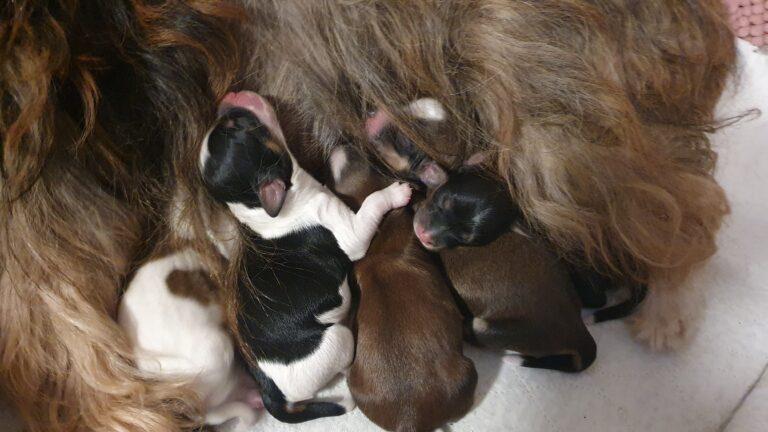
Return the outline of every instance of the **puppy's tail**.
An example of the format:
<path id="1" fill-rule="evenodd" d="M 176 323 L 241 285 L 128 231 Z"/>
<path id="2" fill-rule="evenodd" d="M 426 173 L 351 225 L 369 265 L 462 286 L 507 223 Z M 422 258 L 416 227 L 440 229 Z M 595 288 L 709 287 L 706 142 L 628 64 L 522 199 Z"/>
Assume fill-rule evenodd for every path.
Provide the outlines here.
<path id="1" fill-rule="evenodd" d="M 343 415 L 347 411 L 345 407 L 339 404 L 328 402 L 309 402 L 293 404 L 287 402 L 282 392 L 270 377 L 258 368 L 251 367 L 251 373 L 255 380 L 261 388 L 263 404 L 266 410 L 274 417 L 278 420 L 285 423 L 300 423 L 319 418 Z"/>
<path id="2" fill-rule="evenodd" d="M 592 323 L 597 323 L 624 318 L 630 315 L 645 298 L 647 294 L 647 285 L 642 284 L 640 285 L 634 285 L 630 286 L 630 295 L 628 299 L 615 305 L 603 308 L 598 310 L 593 313 L 589 321 Z"/>
<path id="3" fill-rule="evenodd" d="M 594 363 L 597 353 L 597 347 L 596 343 L 586 327 L 582 325 L 581 333 L 572 348 L 562 353 L 540 357 L 524 356 L 523 367 L 547 369 L 571 373 L 581 372 L 589 367 Z"/>

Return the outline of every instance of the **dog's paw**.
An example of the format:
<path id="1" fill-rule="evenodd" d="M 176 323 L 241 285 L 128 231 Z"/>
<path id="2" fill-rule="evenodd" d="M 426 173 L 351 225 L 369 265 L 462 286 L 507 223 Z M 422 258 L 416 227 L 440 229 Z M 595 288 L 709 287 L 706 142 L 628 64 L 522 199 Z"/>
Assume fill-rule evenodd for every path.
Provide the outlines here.
<path id="1" fill-rule="evenodd" d="M 409 184 L 405 183 L 394 183 L 386 188 L 387 194 L 390 202 L 393 208 L 397 208 L 402 207 L 409 203 L 412 194 L 412 190 Z"/>
<path id="2" fill-rule="evenodd" d="M 687 343 L 695 332 L 704 304 L 700 294 L 693 292 L 689 289 L 679 288 L 672 290 L 667 290 L 663 288 L 655 290 L 652 288 L 636 313 L 629 321 L 632 332 L 637 339 L 647 343 L 651 348 L 658 351 L 679 349 Z"/>
<path id="3" fill-rule="evenodd" d="M 633 317 L 630 323 L 633 334 L 637 339 L 646 343 L 654 350 L 658 351 L 667 350 L 676 350 L 683 346 L 689 338 L 690 334 L 687 328 L 686 322 L 682 319 L 661 320 L 639 313 L 638 316 Z"/>

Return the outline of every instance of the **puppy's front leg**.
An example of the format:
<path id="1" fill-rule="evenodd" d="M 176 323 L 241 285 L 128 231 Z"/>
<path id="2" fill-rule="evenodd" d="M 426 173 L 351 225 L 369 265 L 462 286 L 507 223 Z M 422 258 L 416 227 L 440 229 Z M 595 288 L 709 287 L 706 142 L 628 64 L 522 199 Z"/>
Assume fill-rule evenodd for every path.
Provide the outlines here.
<path id="1" fill-rule="evenodd" d="M 336 236 L 340 246 L 352 261 L 358 260 L 365 256 L 367 250 L 380 222 L 385 214 L 392 209 L 402 207 L 410 201 L 412 191 L 409 185 L 404 183 L 394 183 L 386 188 L 373 193 L 366 198 L 356 214 L 347 209 L 351 215 L 347 222 L 333 231 Z"/>

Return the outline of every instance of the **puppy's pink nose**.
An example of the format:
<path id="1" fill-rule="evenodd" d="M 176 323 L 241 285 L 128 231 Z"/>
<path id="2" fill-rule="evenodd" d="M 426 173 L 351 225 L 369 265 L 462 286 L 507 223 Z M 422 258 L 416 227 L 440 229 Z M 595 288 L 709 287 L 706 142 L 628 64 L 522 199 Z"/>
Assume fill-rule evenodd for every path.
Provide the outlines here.
<path id="1" fill-rule="evenodd" d="M 414 228 L 415 233 L 420 242 L 426 246 L 431 246 L 433 240 L 431 234 L 420 225 L 415 225 Z"/>

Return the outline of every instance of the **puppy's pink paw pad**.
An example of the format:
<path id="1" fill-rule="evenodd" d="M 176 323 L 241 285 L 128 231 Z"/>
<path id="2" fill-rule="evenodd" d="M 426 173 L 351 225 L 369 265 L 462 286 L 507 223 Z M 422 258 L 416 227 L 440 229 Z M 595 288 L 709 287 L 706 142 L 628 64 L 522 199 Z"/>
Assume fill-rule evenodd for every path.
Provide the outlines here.
<path id="1" fill-rule="evenodd" d="M 409 203 L 412 195 L 412 190 L 410 186 L 406 183 L 397 183 L 390 185 L 387 189 L 393 208 L 397 208 L 402 207 Z"/>

